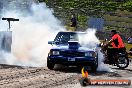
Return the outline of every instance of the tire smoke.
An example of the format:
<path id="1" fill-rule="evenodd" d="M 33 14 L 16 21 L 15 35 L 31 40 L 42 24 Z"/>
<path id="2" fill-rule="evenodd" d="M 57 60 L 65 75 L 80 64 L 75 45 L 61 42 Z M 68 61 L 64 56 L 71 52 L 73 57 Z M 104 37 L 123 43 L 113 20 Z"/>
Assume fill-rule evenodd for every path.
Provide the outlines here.
<path id="1" fill-rule="evenodd" d="M 53 39 L 59 31 L 61 31 L 65 30 L 61 24 L 60 21 L 55 18 L 51 10 L 48 8 L 47 7 L 45 3 L 34 3 L 32 2 L 31 6 L 30 4 L 27 11 L 21 11 L 19 7 L 19 9 L 14 8 L 9 10 L 8 9 L 4 10 L 4 11 L 1 17 L 12 17 L 17 18 L 21 21 L 17 22 L 14 22 L 11 31 L 12 29 L 12 52 L 10 53 L 6 52 L 1 49 L 0 52 L 1 57 L 0 60 L 1 60 L 0 63 L 3 64 L 19 65 L 26 66 L 31 66 L 35 67 L 42 66 L 46 66 L 47 61 L 47 57 L 50 47 L 50 45 L 48 45 L 48 41 L 53 40 Z M 85 36 L 81 36 L 80 39 L 82 41 L 79 41 L 81 44 L 90 49 L 97 49 L 95 48 L 99 41 L 95 35 L 96 31 L 93 29 L 87 29 L 87 35 Z M 98 49 L 99 57 L 99 61 L 98 70 L 101 71 L 111 71 L 109 67 L 108 67 L 102 62 L 104 58 L 103 59 L 103 54 Z M 0 21 L 1 31 L 6 31 L 8 26 L 7 22 Z M 18 3 L 14 3 L 16 4 L 23 3 L 19 1 Z"/>
<path id="2" fill-rule="evenodd" d="M 23 13 L 19 11 L 16 12 L 17 9 L 8 11 L 6 11 L 2 17 L 8 17 L 19 18 L 20 21 L 18 22 L 14 22 L 11 31 L 12 29 L 12 52 L 10 53 L 1 50 L 1 55 L 2 55 L 1 59 L 1 63 L 4 64 L 18 65 L 27 66 L 35 66 L 33 67 L 42 66 L 46 66 L 47 61 L 47 57 L 50 47 L 50 45 L 48 45 L 48 41 L 53 40 L 53 39 L 58 31 L 60 31 L 65 30 L 58 19 L 54 17 L 53 13 L 52 12 L 49 8 L 47 8 L 45 3 L 32 3 L 31 7 L 29 8 L 30 10 L 29 12 L 25 11 L 25 13 Z M 3 27 L 2 31 L 5 30 L 7 30 L 7 24 L 2 24 Z"/>
<path id="3" fill-rule="evenodd" d="M 79 40 L 81 41 L 79 41 L 81 45 L 84 45 L 82 46 L 89 48 L 87 49 L 96 50 L 98 54 L 98 66 L 97 71 L 103 71 L 112 72 L 112 68 L 111 70 L 106 64 L 104 64 L 103 60 L 104 62 L 104 56 L 102 52 L 101 51 L 100 47 L 97 47 L 97 44 L 101 43 L 100 42 L 98 38 L 97 38 L 95 34 L 96 34 L 96 29 L 87 29 L 86 33 L 87 31 L 87 34 L 83 36 L 80 35 L 79 39 L 80 38 Z"/>

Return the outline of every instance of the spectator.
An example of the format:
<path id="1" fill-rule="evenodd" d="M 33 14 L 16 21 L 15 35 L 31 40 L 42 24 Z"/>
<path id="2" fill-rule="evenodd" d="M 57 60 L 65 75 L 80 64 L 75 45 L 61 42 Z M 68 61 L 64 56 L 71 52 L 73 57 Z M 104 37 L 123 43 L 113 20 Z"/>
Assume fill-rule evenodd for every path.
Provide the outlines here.
<path id="1" fill-rule="evenodd" d="M 127 40 L 129 44 L 132 44 L 132 36 L 127 39 Z"/>
<path id="2" fill-rule="evenodd" d="M 71 27 L 76 27 L 77 25 L 77 20 L 75 16 L 75 15 L 74 13 L 71 17 Z"/>

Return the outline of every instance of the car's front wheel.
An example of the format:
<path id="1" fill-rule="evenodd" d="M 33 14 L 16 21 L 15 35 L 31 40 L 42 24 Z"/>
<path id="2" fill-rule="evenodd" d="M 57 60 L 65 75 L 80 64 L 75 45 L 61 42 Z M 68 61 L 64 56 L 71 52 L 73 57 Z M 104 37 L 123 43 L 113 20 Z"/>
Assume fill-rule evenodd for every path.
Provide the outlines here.
<path id="1" fill-rule="evenodd" d="M 47 61 L 47 65 L 48 69 L 53 70 L 55 64 L 51 62 L 48 60 Z"/>
<path id="2" fill-rule="evenodd" d="M 93 65 L 91 66 L 91 70 L 92 72 L 96 72 L 97 70 L 98 65 L 98 61 L 95 61 Z"/>
<path id="3" fill-rule="evenodd" d="M 96 72 L 97 70 L 97 66 L 91 66 L 91 70 L 92 72 Z"/>

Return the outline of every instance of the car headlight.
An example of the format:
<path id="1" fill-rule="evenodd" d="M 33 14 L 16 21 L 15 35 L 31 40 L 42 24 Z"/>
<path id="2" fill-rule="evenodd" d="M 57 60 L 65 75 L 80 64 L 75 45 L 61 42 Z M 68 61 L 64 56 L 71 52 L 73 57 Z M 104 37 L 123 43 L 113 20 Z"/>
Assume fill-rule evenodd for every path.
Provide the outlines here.
<path id="1" fill-rule="evenodd" d="M 97 56 L 95 52 L 86 52 L 85 54 L 86 58 L 87 56 L 92 57 L 96 57 Z"/>
<path id="2" fill-rule="evenodd" d="M 60 55 L 60 52 L 58 51 L 52 51 L 52 55 Z"/>
<path id="3" fill-rule="evenodd" d="M 92 57 L 92 53 L 88 52 L 87 53 L 86 51 L 85 56 L 89 56 Z"/>

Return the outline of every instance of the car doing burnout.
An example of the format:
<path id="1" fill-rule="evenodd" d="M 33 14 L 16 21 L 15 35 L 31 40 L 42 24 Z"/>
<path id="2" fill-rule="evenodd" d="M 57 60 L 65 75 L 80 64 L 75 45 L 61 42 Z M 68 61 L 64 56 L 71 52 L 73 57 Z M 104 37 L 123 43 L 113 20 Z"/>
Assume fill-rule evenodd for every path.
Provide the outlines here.
<path id="1" fill-rule="evenodd" d="M 59 32 L 55 38 L 54 41 L 49 41 L 48 44 L 50 44 L 54 47 L 51 48 L 49 53 L 48 54 L 47 61 L 47 65 L 48 69 L 53 69 L 55 64 L 60 64 L 68 66 L 90 66 L 90 67 L 92 71 L 96 71 L 98 64 L 98 59 L 97 52 L 93 49 L 88 49 L 87 47 L 83 47 L 80 43 L 79 45 L 79 37 L 77 36 L 81 36 L 86 34 L 87 33 L 79 32 Z"/>

